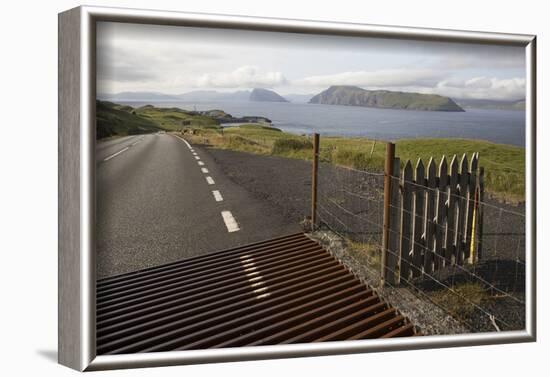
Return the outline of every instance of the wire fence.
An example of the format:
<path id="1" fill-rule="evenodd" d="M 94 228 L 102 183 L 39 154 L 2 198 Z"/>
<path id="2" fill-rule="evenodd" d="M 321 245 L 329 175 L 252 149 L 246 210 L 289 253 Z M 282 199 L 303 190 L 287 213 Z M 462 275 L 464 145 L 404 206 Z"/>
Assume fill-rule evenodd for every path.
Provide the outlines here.
<path id="1" fill-rule="evenodd" d="M 400 261 L 390 273 L 402 277 L 388 287 L 396 294 L 401 294 L 404 290 L 442 310 L 461 324 L 467 331 L 478 332 L 524 329 L 525 325 L 525 214 L 523 205 L 512 206 L 486 198 L 476 204 L 483 215 L 478 226 L 480 231 L 476 237 L 472 237 L 471 244 L 462 246 L 468 251 L 480 250 L 475 260 L 458 263 L 456 255 L 436 254 L 433 246 L 416 240 L 412 235 L 391 230 L 390 237 L 397 237 L 410 245 L 405 250 L 418 250 L 425 263 L 413 263 L 413 255 L 403 257 L 398 251 L 386 250 L 389 254 Z M 364 171 L 321 162 L 319 166 L 317 215 L 321 228 L 330 230 L 344 240 L 346 250 L 351 253 L 375 275 L 381 270 L 380 257 L 382 250 L 384 187 L 384 173 L 380 171 Z M 433 195 L 443 195 L 442 200 L 449 201 L 449 199 L 472 200 L 449 191 L 443 192 L 437 190 Z M 455 236 L 436 221 L 430 223 L 434 232 L 444 232 L 448 238 Z M 411 220 L 417 215 L 411 209 L 408 213 L 397 203 L 391 203 L 392 209 L 410 215 Z M 392 178 L 392 184 L 402 184 L 401 179 Z M 417 310 L 430 311 L 430 307 L 418 306 Z M 439 262 L 439 268 L 433 268 Z M 458 239 L 464 235 L 457 234 Z"/>

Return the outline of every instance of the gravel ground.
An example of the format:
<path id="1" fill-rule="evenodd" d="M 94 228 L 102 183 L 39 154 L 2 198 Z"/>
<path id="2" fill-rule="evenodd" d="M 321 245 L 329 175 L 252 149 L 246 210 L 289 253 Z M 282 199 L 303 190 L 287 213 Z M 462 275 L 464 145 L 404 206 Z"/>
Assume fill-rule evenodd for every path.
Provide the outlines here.
<path id="1" fill-rule="evenodd" d="M 446 268 L 434 274 L 435 279 L 419 278 L 412 282 L 422 293 L 430 296 L 439 294 L 444 284 L 452 287 L 460 283 L 487 281 L 491 284 L 484 286 L 491 297 L 476 304 L 480 307 L 461 320 L 473 331 L 495 331 L 497 327 L 501 329 L 523 329 L 525 322 L 524 294 L 525 286 L 525 231 L 524 204 L 514 205 L 504 204 L 487 197 L 484 212 L 482 246 L 483 253 L 480 261 L 474 266 Z M 352 241 L 377 245 L 381 245 L 383 182 L 383 175 L 379 172 L 369 173 L 320 163 L 318 217 L 321 222 L 329 225 L 330 229 Z M 247 190 L 255 197 L 267 201 L 281 211 L 289 222 L 302 223 L 310 215 L 311 175 L 311 162 L 272 156 L 261 156 L 245 153 L 211 148 L 209 151 L 226 176 Z M 428 300 L 421 300 L 408 289 L 402 287 L 393 290 L 385 289 L 382 295 L 405 313 L 428 334 L 451 334 L 469 331 Z M 333 251 L 348 267 L 374 286 L 378 279 L 350 257 L 346 259 L 345 244 Z M 336 245 L 329 235 L 323 235 L 320 240 Z M 491 318 L 487 313 L 494 314 L 495 318 Z"/>
<path id="2" fill-rule="evenodd" d="M 227 177 L 246 189 L 256 198 L 268 201 L 279 209 L 289 222 L 300 223 L 311 213 L 311 163 L 306 161 L 290 159 L 273 156 L 261 156 L 240 152 L 210 148 L 209 152 L 216 163 Z"/>

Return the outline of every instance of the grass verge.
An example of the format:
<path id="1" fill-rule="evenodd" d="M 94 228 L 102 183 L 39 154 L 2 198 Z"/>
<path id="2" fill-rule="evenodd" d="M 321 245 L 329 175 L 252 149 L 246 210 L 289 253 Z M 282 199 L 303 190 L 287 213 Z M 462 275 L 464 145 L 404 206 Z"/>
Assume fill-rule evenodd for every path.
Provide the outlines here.
<path id="1" fill-rule="evenodd" d="M 415 164 L 418 158 L 422 158 L 426 165 L 432 155 L 438 165 L 444 154 L 449 161 L 455 153 L 460 158 L 465 152 L 469 158 L 475 152 L 479 152 L 481 165 L 485 167 L 485 176 L 486 192 L 498 199 L 510 202 L 519 202 L 524 200 L 525 186 L 525 152 L 524 148 L 476 140 L 454 139 L 415 139 L 396 141 L 396 153 L 403 163 L 409 159 Z M 270 155 L 309 160 L 313 157 L 311 137 L 290 134 L 271 127 L 255 124 L 222 129 L 186 128 L 185 135 L 191 142 L 209 145 L 214 147 L 264 155 Z M 364 138 L 326 137 L 320 139 L 320 159 L 324 162 L 361 169 L 382 171 L 384 165 L 385 151 L 385 142 Z"/>

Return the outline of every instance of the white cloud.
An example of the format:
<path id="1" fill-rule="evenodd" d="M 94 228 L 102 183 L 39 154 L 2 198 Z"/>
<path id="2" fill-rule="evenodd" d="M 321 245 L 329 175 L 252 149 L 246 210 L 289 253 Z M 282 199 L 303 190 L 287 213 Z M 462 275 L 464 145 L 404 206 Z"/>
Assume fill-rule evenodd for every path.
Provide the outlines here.
<path id="1" fill-rule="evenodd" d="M 206 73 L 197 78 L 194 86 L 204 88 L 238 88 L 261 87 L 273 87 L 283 85 L 288 81 L 281 72 L 262 72 L 258 67 L 248 65 L 246 66 L 242 66 L 230 72 Z"/>
<path id="2" fill-rule="evenodd" d="M 118 23 L 100 23 L 98 27 L 97 88 L 99 93 L 111 93 L 127 91 L 150 91 L 176 94 L 197 89 L 233 90 L 256 87 L 274 88 L 281 93 L 317 93 L 333 85 L 355 85 L 365 88 L 440 94 L 457 98 L 478 98 L 515 99 L 525 97 L 525 54 L 523 48 L 515 47 L 388 40 L 369 38 L 355 38 L 267 33 L 180 27 L 134 25 Z"/>
<path id="3" fill-rule="evenodd" d="M 314 88 L 318 90 L 323 90 L 332 85 L 352 85 L 374 90 L 381 89 L 410 92 L 417 92 L 431 94 L 438 94 L 455 98 L 466 98 L 512 100 L 520 99 L 525 97 L 525 79 L 521 78 L 500 79 L 482 76 L 470 78 L 448 78 L 448 72 L 436 70 L 395 69 L 395 70 L 343 72 L 329 75 L 311 76 L 292 81 L 291 84 L 303 87 Z"/>
<path id="4" fill-rule="evenodd" d="M 433 92 L 440 94 L 456 98 L 475 98 L 480 99 L 489 98 L 493 99 L 512 100 L 524 98 L 526 90 L 525 83 L 525 79 L 521 78 L 502 79 L 483 77 L 478 77 L 465 80 L 444 80 L 438 83 Z"/>
<path id="5" fill-rule="evenodd" d="M 292 83 L 300 86 L 321 87 L 327 87 L 333 85 L 354 85 L 364 87 L 382 87 L 409 86 L 432 87 L 438 83 L 443 77 L 442 73 L 434 70 L 412 69 L 394 69 L 390 70 L 364 71 L 357 71 L 345 72 L 327 75 L 311 76 L 296 80 Z"/>
<path id="6" fill-rule="evenodd" d="M 525 65 L 525 54 L 519 53 L 518 49 L 502 46 L 472 45 L 453 51 L 448 51 L 442 52 L 436 57 L 437 61 L 435 66 L 447 69 L 470 69 L 474 67 L 477 69 L 522 69 Z"/>

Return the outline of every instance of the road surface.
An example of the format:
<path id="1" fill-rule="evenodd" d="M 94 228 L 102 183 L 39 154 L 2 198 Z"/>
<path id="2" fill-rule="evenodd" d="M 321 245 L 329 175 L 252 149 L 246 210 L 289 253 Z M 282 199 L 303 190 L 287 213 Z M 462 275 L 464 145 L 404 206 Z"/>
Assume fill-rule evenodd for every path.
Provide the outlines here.
<path id="1" fill-rule="evenodd" d="M 136 270 L 290 233 L 300 231 L 298 224 L 285 218 L 278 209 L 266 202 L 253 197 L 245 189 L 229 180 L 214 162 L 206 150 L 189 144 L 177 136 L 166 134 L 149 134 L 124 137 L 98 143 L 96 147 L 97 211 L 97 276 L 101 278 Z"/>

